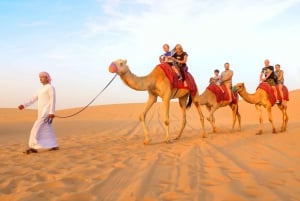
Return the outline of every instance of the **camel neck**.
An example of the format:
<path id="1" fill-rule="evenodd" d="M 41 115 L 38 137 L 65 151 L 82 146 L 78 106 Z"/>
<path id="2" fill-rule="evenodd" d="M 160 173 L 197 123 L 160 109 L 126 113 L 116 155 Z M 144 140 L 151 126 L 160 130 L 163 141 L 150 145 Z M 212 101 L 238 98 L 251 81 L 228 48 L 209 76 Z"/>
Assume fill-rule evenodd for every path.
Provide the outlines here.
<path id="1" fill-rule="evenodd" d="M 258 99 L 257 100 L 256 94 L 249 94 L 246 90 L 245 88 L 244 90 L 239 93 L 242 98 L 247 102 L 252 104 L 256 104 Z"/>
<path id="2" fill-rule="evenodd" d="M 142 91 L 144 91 L 148 89 L 148 84 L 147 77 L 144 76 L 142 77 L 137 76 L 130 71 L 129 71 L 122 75 L 121 74 L 121 78 L 126 85 L 131 88 L 135 90 Z"/>

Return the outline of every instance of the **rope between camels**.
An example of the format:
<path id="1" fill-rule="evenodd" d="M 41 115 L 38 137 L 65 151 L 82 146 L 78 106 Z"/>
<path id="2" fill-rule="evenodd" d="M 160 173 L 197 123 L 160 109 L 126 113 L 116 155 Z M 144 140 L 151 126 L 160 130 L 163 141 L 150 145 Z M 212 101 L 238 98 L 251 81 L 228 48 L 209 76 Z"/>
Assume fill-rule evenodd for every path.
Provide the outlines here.
<path id="1" fill-rule="evenodd" d="M 70 115 L 65 116 L 61 116 L 55 115 L 55 117 L 60 118 L 68 118 L 76 115 L 80 113 L 84 110 L 91 104 L 95 101 L 98 96 L 103 93 L 103 92 L 112 82 L 116 77 L 117 75 L 116 73 L 115 75 L 108 83 L 94 98 L 84 107 L 78 111 Z M 52 123 L 52 120 L 48 120 L 48 123 Z"/>

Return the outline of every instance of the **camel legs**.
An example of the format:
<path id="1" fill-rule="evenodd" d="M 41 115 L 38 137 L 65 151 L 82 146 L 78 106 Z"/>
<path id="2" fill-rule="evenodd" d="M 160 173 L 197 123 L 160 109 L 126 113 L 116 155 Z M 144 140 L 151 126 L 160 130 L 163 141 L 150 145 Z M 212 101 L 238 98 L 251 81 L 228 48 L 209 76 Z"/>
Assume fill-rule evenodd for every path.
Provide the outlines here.
<path id="1" fill-rule="evenodd" d="M 230 106 L 232 110 L 232 119 L 233 117 L 232 125 L 232 129 L 233 131 L 236 121 L 236 117 L 237 109 L 237 105 L 235 104 L 231 104 Z"/>
<path id="2" fill-rule="evenodd" d="M 157 100 L 157 97 L 153 95 L 149 94 L 148 100 L 145 107 L 143 112 L 141 113 L 139 118 L 142 124 L 143 129 L 144 133 L 144 144 L 148 144 L 150 143 L 149 132 L 145 122 L 145 120 L 147 113 L 152 106 Z"/>
<path id="3" fill-rule="evenodd" d="M 238 118 L 239 128 L 240 131 L 241 129 L 241 118 L 240 114 L 238 110 L 238 105 L 236 104 L 231 104 L 230 106 L 232 110 L 233 120 L 232 125 L 232 129 L 233 131 L 236 121 L 236 117 Z"/>
<path id="4" fill-rule="evenodd" d="M 241 129 L 241 116 L 238 110 L 237 109 L 236 116 L 238 117 L 239 129 L 240 131 Z"/>
<path id="5" fill-rule="evenodd" d="M 218 107 L 215 106 L 211 107 L 207 106 L 207 108 L 209 112 L 209 117 L 207 119 L 210 123 L 213 129 L 213 133 L 217 132 L 217 127 L 216 129 L 215 122 L 214 113 L 217 109 Z"/>
<path id="6" fill-rule="evenodd" d="M 259 105 L 255 105 L 257 111 L 259 116 L 259 123 L 260 127 L 257 133 L 255 134 L 260 135 L 263 133 L 263 122 L 262 113 L 261 106 Z"/>
<path id="7" fill-rule="evenodd" d="M 179 98 L 179 104 L 182 111 L 182 121 L 181 128 L 178 135 L 175 139 L 176 140 L 180 139 L 181 136 L 184 129 L 186 125 L 186 104 L 188 96 L 181 98 Z"/>
<path id="8" fill-rule="evenodd" d="M 269 120 L 270 124 L 271 122 L 272 128 L 272 133 L 276 133 L 276 129 L 274 125 L 273 120 L 271 108 L 271 106 L 268 106 L 266 107 L 267 109 Z"/>
<path id="9" fill-rule="evenodd" d="M 164 111 L 164 125 L 166 134 L 165 138 L 165 142 L 168 143 L 170 142 L 169 133 L 169 110 L 170 102 L 170 98 L 165 98 L 163 99 Z"/>
<path id="10" fill-rule="evenodd" d="M 194 104 L 197 109 L 200 119 L 200 123 L 202 128 L 202 136 L 203 138 L 207 138 L 208 137 L 205 130 L 204 125 L 204 116 L 201 109 L 200 103 L 197 101 L 195 101 Z"/>
<path id="11" fill-rule="evenodd" d="M 257 104 L 255 106 L 257 111 L 259 115 L 259 119 L 260 127 L 259 131 L 255 134 L 260 135 L 263 133 L 263 122 L 262 113 L 261 106 Z M 269 122 L 271 123 L 272 127 L 272 132 L 275 133 L 276 133 L 276 130 L 274 125 L 272 116 L 271 105 L 267 105 L 266 107 L 268 114 Z"/>
<path id="12" fill-rule="evenodd" d="M 281 130 L 279 131 L 283 132 L 286 131 L 287 124 L 288 120 L 287 111 L 286 113 L 287 109 L 287 106 L 285 101 L 281 101 L 283 102 L 279 105 L 278 106 L 279 110 L 280 109 L 282 113 L 282 123 Z"/>

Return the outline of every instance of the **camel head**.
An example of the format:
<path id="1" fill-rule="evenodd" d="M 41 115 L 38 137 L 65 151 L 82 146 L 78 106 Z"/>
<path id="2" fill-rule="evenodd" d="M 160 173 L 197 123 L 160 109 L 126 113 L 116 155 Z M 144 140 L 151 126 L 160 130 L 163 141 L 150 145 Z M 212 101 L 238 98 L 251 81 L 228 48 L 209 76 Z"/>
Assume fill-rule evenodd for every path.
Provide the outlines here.
<path id="1" fill-rule="evenodd" d="M 109 72 L 113 73 L 117 73 L 118 75 L 122 75 L 128 72 L 129 70 L 128 66 L 127 65 L 127 60 L 119 59 L 117 60 L 116 60 L 110 64 L 109 68 Z"/>
<path id="2" fill-rule="evenodd" d="M 235 92 L 240 92 L 244 90 L 245 88 L 244 83 L 238 83 L 232 87 L 232 91 Z"/>

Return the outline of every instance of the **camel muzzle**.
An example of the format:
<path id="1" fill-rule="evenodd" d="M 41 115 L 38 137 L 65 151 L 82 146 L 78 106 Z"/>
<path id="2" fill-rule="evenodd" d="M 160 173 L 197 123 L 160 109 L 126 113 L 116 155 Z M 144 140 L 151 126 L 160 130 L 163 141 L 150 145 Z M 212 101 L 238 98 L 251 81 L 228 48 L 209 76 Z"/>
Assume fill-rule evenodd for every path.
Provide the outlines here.
<path id="1" fill-rule="evenodd" d="M 109 72 L 112 73 L 116 73 L 117 71 L 117 67 L 115 63 L 111 63 L 109 67 Z"/>

